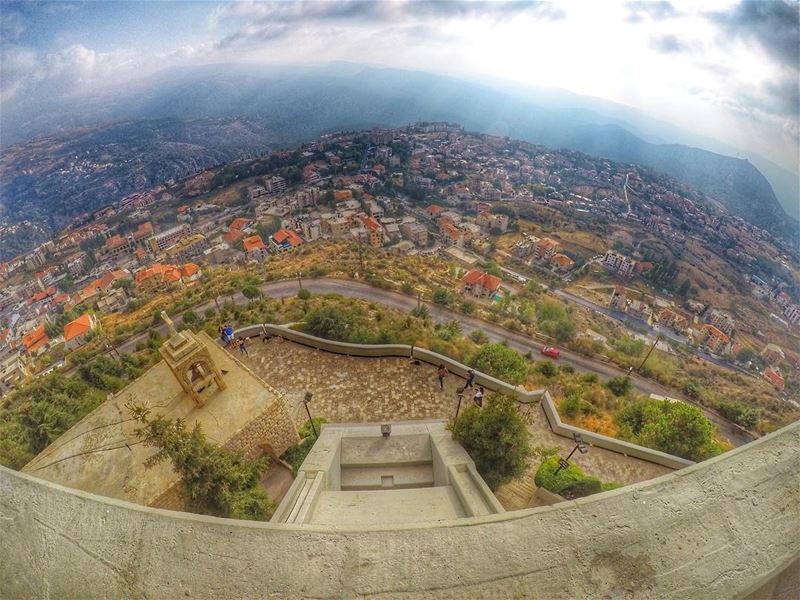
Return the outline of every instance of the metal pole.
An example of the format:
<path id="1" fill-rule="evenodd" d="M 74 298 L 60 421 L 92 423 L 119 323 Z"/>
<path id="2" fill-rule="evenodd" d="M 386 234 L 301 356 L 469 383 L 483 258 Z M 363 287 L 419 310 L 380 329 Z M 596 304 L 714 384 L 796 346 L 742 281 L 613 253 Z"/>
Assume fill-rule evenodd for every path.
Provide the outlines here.
<path id="1" fill-rule="evenodd" d="M 304 402 L 305 407 L 312 430 L 314 432 L 315 438 L 318 438 L 318 434 L 312 419 L 309 408 L 308 407 L 308 403 Z"/>
<path id="2" fill-rule="evenodd" d="M 299 271 L 298 270 L 297 275 L 299 286 L 299 288 L 302 289 L 302 285 L 301 272 Z"/>
<path id="3" fill-rule="evenodd" d="M 650 348 L 648 352 L 641 363 L 637 369 L 638 373 L 644 365 L 646 361 L 649 357 L 659 341 L 660 341 L 661 337 L 661 335 L 659 334 Z"/>
<path id="4" fill-rule="evenodd" d="M 459 414 L 462 401 L 463 397 L 463 392 L 457 394 L 458 400 L 457 408 L 454 420 L 454 424 L 457 421 Z"/>

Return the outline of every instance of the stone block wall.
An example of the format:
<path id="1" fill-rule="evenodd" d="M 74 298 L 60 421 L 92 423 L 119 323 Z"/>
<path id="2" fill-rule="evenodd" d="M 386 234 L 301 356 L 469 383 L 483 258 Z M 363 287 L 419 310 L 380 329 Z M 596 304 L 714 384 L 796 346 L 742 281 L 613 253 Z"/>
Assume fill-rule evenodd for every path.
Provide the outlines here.
<path id="1" fill-rule="evenodd" d="M 249 458 L 254 458 L 268 454 L 276 458 L 282 454 L 290 447 L 299 443 L 300 441 L 296 426 L 282 397 L 278 395 L 265 411 L 264 411 L 228 440 L 224 445 L 226 449 L 237 451 Z"/>

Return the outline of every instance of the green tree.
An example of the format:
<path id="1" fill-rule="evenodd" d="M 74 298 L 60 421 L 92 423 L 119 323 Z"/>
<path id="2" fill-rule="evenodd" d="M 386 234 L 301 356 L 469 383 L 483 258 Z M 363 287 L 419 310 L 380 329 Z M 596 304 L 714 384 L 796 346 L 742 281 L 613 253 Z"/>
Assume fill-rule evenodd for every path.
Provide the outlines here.
<path id="1" fill-rule="evenodd" d="M 198 424 L 189 432 L 182 419 L 150 418 L 149 409 L 133 405 L 128 409 L 141 426 L 136 429 L 136 435 L 144 445 L 158 449 L 156 453 L 145 461 L 145 466 L 151 467 L 169 459 L 174 470 L 179 474 L 188 498 L 188 508 L 194 511 L 223 517 L 253 520 L 266 520 L 273 508 L 260 481 L 268 462 L 266 457 L 253 460 L 244 458 L 241 454 L 228 450 L 208 441 Z"/>
<path id="2" fill-rule="evenodd" d="M 463 446 L 475 463 L 477 469 L 490 488 L 494 490 L 504 483 L 519 476 L 524 472 L 531 453 L 528 431 L 513 402 L 510 398 L 500 395 L 491 395 L 483 409 L 472 406 L 463 411 L 452 428 L 454 438 Z"/>
<path id="3" fill-rule="evenodd" d="M 302 300 L 305 301 L 311 298 L 311 292 L 306 288 L 300 288 L 297 293 L 297 297 Z"/>
<path id="4" fill-rule="evenodd" d="M 698 408 L 682 402 L 665 401 L 629 401 L 615 416 L 621 437 L 648 447 L 695 461 L 703 460 L 719 453 L 721 449 L 713 439 L 714 427 Z"/>
<path id="5" fill-rule="evenodd" d="M 449 291 L 443 288 L 437 288 L 432 295 L 433 302 L 437 304 L 446 306 L 450 304 L 451 300 L 451 295 Z"/>
<path id="6" fill-rule="evenodd" d="M 192 310 L 188 310 L 183 313 L 182 318 L 184 324 L 191 328 L 194 328 L 200 324 L 202 320 L 196 312 Z"/>
<path id="7" fill-rule="evenodd" d="M 306 322 L 304 329 L 308 334 L 327 339 L 339 341 L 351 341 L 354 320 L 342 310 L 335 306 L 326 306 L 318 309 L 312 312 Z"/>
<path id="8" fill-rule="evenodd" d="M 630 391 L 631 387 L 630 379 L 626 376 L 617 376 L 608 380 L 605 384 L 608 389 L 611 390 L 614 395 L 619 396 L 624 396 Z"/>
<path id="9" fill-rule="evenodd" d="M 480 371 L 504 381 L 515 384 L 523 382 L 527 374 L 527 364 L 521 355 L 516 351 L 500 343 L 490 343 L 482 346 L 472 358 L 469 364 Z"/>
<path id="10" fill-rule="evenodd" d="M 246 285 L 242 290 L 243 295 L 250 301 L 261 296 L 260 290 L 254 285 Z"/>

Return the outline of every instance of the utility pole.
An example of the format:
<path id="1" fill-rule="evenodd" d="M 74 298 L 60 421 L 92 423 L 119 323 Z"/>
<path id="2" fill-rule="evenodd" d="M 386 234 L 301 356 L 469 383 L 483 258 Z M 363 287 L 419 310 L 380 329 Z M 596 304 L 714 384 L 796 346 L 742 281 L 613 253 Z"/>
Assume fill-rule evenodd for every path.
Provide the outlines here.
<path id="1" fill-rule="evenodd" d="M 303 286 L 302 285 L 301 272 L 299 271 L 298 270 L 297 275 L 299 287 L 301 290 Z"/>
<path id="2" fill-rule="evenodd" d="M 645 363 L 660 340 L 662 336 L 659 333 L 650 348 L 646 355 L 637 369 L 637 372 L 640 372 Z"/>

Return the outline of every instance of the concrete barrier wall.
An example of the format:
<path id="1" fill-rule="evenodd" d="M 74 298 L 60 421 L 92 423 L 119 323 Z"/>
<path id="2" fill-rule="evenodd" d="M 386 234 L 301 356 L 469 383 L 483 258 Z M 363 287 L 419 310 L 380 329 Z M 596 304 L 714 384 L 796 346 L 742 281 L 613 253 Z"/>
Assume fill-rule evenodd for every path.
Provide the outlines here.
<path id="1" fill-rule="evenodd" d="M 522 387 L 512 385 L 486 374 L 476 371 L 476 384 L 484 387 L 488 390 L 508 395 L 523 403 L 541 402 L 547 419 L 554 433 L 572 439 L 574 433 L 579 433 L 586 442 L 592 445 L 675 469 L 680 469 L 695 463 L 688 460 L 565 424 L 561 421 L 554 403 L 546 390 L 527 390 Z M 470 367 L 448 357 L 424 348 L 401 345 L 367 345 L 346 343 L 322 339 L 278 325 L 267 324 L 249 326 L 235 331 L 238 336 L 243 337 L 261 335 L 264 326 L 270 334 L 304 345 L 341 355 L 364 357 L 410 357 L 435 366 L 442 364 L 453 374 L 465 378 Z"/>
<path id="2" fill-rule="evenodd" d="M 546 416 L 554 433 L 567 437 L 572 438 L 575 433 L 579 434 L 586 443 L 612 451 L 676 469 L 680 469 L 694 464 L 692 461 L 655 450 L 636 445 L 631 443 L 579 428 L 562 422 L 553 401 L 548 392 L 545 392 L 541 402 Z"/>
<path id="3" fill-rule="evenodd" d="M 242 522 L 153 509 L 69 489 L 0 467 L 0 598 L 148 598 L 152 600 L 182 598 L 340 598 L 345 597 L 508 598 L 737 598 L 763 590 L 787 590 L 796 577 L 785 576 L 800 553 L 800 422 L 723 455 L 657 479 L 553 506 L 440 523 L 402 527 L 353 528 Z"/>

